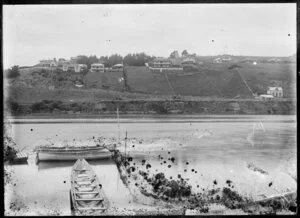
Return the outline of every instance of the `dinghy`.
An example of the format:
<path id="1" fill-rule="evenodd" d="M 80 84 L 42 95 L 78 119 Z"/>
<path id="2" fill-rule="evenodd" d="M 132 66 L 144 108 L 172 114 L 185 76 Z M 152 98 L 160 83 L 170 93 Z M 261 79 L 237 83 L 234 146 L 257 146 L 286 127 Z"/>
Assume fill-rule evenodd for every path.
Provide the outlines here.
<path id="1" fill-rule="evenodd" d="M 76 160 L 82 158 L 89 160 L 103 159 L 107 159 L 111 157 L 111 153 L 109 150 L 102 146 L 84 147 L 68 147 L 70 146 L 64 147 L 48 147 L 44 146 L 46 147 L 40 147 L 36 150 L 37 152 L 37 157 L 39 161 L 46 161 L 57 160 L 61 161 L 72 160 Z"/>
<path id="2" fill-rule="evenodd" d="M 85 159 L 78 159 L 74 165 L 72 169 L 71 176 L 71 189 L 70 193 L 71 201 L 71 207 L 72 211 L 76 214 L 94 214 L 99 212 L 101 213 L 105 212 L 108 206 L 108 202 L 106 198 L 102 189 L 102 185 L 100 184 L 98 179 L 96 175 L 90 166 Z"/>

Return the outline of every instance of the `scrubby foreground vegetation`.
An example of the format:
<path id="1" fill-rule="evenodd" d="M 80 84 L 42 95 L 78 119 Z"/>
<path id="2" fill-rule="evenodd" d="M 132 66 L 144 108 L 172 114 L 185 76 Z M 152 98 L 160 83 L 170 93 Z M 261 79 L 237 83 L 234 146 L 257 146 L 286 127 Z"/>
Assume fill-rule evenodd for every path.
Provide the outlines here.
<path id="1" fill-rule="evenodd" d="M 146 197 L 155 199 L 163 204 L 170 204 L 178 210 L 182 208 L 187 216 L 192 214 L 187 214 L 188 211 L 192 211 L 196 214 L 225 214 L 230 210 L 234 210 L 233 214 L 278 214 L 276 213 L 291 214 L 297 211 L 296 198 L 297 200 L 296 193 L 285 194 L 257 201 L 241 195 L 233 189 L 235 185 L 229 180 L 225 181 L 228 187 L 208 189 L 203 189 L 198 192 L 192 191 L 188 178 L 184 178 L 181 174 L 177 174 L 177 178 L 166 178 L 165 174 L 161 172 L 151 174 L 148 169 L 152 167 L 150 163 L 146 160 L 142 160 L 141 166 L 136 161 L 134 162 L 132 157 L 125 157 L 116 150 L 114 157 L 116 163 L 122 180 L 126 186 L 139 196 L 138 192 Z M 218 181 L 214 180 L 213 183 L 217 186 Z M 174 163 L 175 159 L 169 159 Z"/>

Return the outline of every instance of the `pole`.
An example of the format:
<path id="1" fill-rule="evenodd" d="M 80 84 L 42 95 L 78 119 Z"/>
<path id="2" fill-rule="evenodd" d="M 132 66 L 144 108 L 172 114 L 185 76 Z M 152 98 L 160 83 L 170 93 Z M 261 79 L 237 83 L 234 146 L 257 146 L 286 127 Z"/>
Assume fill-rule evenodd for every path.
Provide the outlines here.
<path id="1" fill-rule="evenodd" d="M 118 140 L 120 144 L 120 129 L 119 116 L 119 108 L 117 108 L 117 115 L 118 129 Z"/>
<path id="2" fill-rule="evenodd" d="M 127 132 L 126 130 L 125 143 L 125 161 L 126 159 L 126 154 L 127 140 Z"/>

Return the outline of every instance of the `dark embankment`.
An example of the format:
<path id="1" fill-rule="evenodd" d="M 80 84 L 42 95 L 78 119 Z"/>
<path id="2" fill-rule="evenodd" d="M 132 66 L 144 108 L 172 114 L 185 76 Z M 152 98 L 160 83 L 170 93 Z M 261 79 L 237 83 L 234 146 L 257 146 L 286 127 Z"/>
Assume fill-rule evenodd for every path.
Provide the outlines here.
<path id="1" fill-rule="evenodd" d="M 223 100 L 180 101 L 175 100 L 171 101 L 158 100 L 152 101 L 141 100 L 113 101 L 108 100 L 95 102 L 66 102 L 49 100 L 45 100 L 40 102 L 23 104 L 14 101 L 10 101 L 7 103 L 8 109 L 14 115 L 19 116 L 40 114 L 51 114 L 55 115 L 64 114 L 75 114 L 79 115 L 90 114 L 107 115 L 116 113 L 118 107 L 120 114 L 161 114 L 165 115 L 172 114 L 199 114 L 208 115 L 212 114 L 227 115 L 233 115 L 237 114 L 246 115 L 292 115 L 296 114 L 296 102 L 291 100 L 272 101 L 238 100 L 231 100 L 225 99 Z"/>

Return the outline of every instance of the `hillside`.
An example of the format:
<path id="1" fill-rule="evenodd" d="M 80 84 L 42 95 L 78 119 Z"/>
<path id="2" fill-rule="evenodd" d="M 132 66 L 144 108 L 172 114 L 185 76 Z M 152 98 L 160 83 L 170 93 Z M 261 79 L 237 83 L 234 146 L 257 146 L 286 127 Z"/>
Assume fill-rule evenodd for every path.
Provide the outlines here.
<path id="1" fill-rule="evenodd" d="M 25 88 L 54 89 L 57 93 L 60 90 L 69 90 L 69 96 L 73 96 L 72 92 L 76 95 L 80 96 L 79 92 L 73 92 L 81 88 L 75 88 L 75 83 L 83 83 L 85 91 L 95 89 L 103 93 L 105 97 L 119 96 L 119 98 L 126 98 L 132 94 L 135 99 L 139 94 L 144 94 L 142 98 L 146 96 L 174 96 L 172 95 L 203 97 L 233 98 L 238 96 L 241 98 L 252 98 L 252 94 L 244 82 L 244 80 L 254 93 L 261 94 L 266 93 L 268 86 L 282 86 L 284 91 L 284 95 L 289 98 L 295 97 L 296 77 L 296 63 L 261 63 L 254 65 L 250 62 L 243 63 L 226 63 L 218 64 L 206 63 L 198 65 L 197 71 L 187 72 L 151 72 L 145 67 L 126 67 L 126 73 L 125 78 L 130 92 L 129 94 L 124 94 L 125 86 L 125 81 L 119 80 L 124 78 L 123 72 L 107 72 L 98 77 L 91 76 L 77 73 L 36 69 L 34 68 L 26 68 L 20 70 L 21 76 L 11 82 L 11 86 L 16 90 L 21 87 Z M 111 92 L 119 94 L 110 95 Z M 89 95 L 88 99 L 92 99 Z"/>

